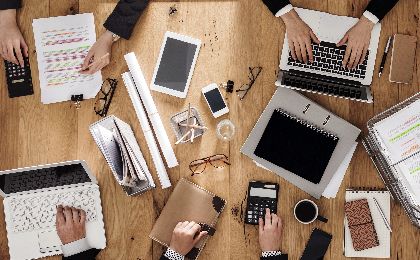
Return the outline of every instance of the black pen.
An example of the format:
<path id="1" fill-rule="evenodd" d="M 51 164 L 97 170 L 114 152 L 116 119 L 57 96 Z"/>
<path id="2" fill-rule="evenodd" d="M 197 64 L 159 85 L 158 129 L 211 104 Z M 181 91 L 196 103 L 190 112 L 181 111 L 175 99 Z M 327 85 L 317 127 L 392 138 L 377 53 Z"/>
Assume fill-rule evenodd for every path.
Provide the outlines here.
<path id="1" fill-rule="evenodd" d="M 380 78 L 383 71 L 386 59 L 390 44 L 392 37 L 391 35 L 388 39 L 387 43 L 382 59 L 380 66 L 379 72 L 379 76 Z"/>

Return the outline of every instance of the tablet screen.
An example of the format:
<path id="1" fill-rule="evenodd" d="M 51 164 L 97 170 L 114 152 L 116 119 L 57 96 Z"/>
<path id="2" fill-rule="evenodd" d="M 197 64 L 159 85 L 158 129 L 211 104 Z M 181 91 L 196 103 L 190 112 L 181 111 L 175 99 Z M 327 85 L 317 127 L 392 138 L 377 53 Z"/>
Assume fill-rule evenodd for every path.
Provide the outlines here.
<path id="1" fill-rule="evenodd" d="M 191 67 L 194 60 L 194 56 L 197 48 L 197 45 L 185 42 L 175 39 L 168 37 L 163 51 L 162 56 L 157 73 L 155 78 L 154 85 L 156 85 L 171 89 L 175 91 L 184 92 L 186 87 Z"/>

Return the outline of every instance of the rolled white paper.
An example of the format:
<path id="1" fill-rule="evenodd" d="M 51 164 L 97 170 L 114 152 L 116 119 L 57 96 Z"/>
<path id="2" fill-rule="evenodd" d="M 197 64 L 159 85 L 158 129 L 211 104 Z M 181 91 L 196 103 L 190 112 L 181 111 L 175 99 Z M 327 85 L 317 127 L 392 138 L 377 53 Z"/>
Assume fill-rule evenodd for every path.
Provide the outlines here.
<path id="1" fill-rule="evenodd" d="M 168 167 L 170 168 L 178 166 L 179 164 L 176 157 L 171 145 L 167 134 L 159 114 L 156 106 L 154 102 L 147 84 L 139 64 L 135 55 L 132 51 L 124 56 L 129 69 L 142 102 L 143 102 L 152 125 L 154 131 Z"/>
<path id="2" fill-rule="evenodd" d="M 134 83 L 130 72 L 126 72 L 122 74 L 123 80 L 129 94 L 130 98 L 132 102 L 137 116 L 144 134 L 145 138 L 155 166 L 162 188 L 163 189 L 171 187 L 171 183 L 161 156 L 156 142 L 148 120 L 141 100 Z"/>

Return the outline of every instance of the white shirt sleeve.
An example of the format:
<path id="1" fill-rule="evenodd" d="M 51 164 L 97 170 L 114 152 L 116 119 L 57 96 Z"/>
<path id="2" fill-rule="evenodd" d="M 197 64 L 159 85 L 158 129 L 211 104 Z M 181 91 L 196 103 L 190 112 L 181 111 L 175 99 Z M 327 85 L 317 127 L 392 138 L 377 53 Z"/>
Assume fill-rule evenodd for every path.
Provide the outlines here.
<path id="1" fill-rule="evenodd" d="M 74 255 L 88 250 L 92 248 L 85 237 L 81 239 L 67 244 L 62 245 L 62 250 L 64 257 L 66 257 Z"/>
<path id="2" fill-rule="evenodd" d="M 262 252 L 262 257 L 268 257 L 275 256 L 279 256 L 281 255 L 281 251 L 266 251 Z"/>
<path id="3" fill-rule="evenodd" d="M 375 15 L 370 12 L 366 10 L 363 14 L 363 16 L 364 16 L 368 19 L 373 23 L 375 24 L 379 22 L 379 20 Z"/>
<path id="4" fill-rule="evenodd" d="M 184 260 L 185 257 L 177 252 L 173 250 L 170 248 L 168 248 L 167 251 L 166 251 L 164 256 L 169 259 L 172 260 Z"/>
<path id="5" fill-rule="evenodd" d="M 287 5 L 278 11 L 275 15 L 277 17 L 279 17 L 287 13 L 293 9 L 293 6 L 290 4 Z"/>

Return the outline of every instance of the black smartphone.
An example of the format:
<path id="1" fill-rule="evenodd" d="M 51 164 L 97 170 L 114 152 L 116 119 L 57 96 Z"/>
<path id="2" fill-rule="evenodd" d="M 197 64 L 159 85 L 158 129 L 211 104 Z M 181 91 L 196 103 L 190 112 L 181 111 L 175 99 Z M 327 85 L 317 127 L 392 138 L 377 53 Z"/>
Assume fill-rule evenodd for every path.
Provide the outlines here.
<path id="1" fill-rule="evenodd" d="M 312 232 L 308 242 L 302 255 L 300 259 L 303 260 L 322 260 L 328 248 L 332 238 L 332 235 L 329 234 L 319 229 L 315 228 Z"/>

